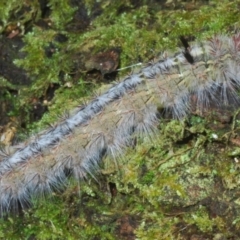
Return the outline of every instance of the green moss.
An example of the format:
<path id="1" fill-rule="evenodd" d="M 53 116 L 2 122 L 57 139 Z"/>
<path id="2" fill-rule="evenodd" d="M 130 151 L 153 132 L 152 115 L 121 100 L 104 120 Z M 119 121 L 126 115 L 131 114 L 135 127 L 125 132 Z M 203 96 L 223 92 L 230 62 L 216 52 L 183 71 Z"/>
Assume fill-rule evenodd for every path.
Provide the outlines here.
<path id="1" fill-rule="evenodd" d="M 205 209 L 204 207 L 201 207 L 193 213 L 188 216 L 186 214 L 185 219 L 185 221 L 190 224 L 196 224 L 200 231 L 205 232 L 210 232 L 212 231 L 215 224 L 214 225 L 214 221 L 209 218 L 209 214 L 208 213 Z"/>
<path id="2" fill-rule="evenodd" d="M 39 1 L 35 0 L 31 1 L 31 3 L 28 1 L 9 0 L 11 1 L 1 1 L 0 6 L 1 23 L 0 28 L 0 32 L 4 31 L 6 27 L 10 25 L 11 24 L 15 25 L 19 25 L 22 30 L 24 31 L 24 24 L 30 21 L 37 20 L 40 18 L 41 13 L 40 8 Z"/>

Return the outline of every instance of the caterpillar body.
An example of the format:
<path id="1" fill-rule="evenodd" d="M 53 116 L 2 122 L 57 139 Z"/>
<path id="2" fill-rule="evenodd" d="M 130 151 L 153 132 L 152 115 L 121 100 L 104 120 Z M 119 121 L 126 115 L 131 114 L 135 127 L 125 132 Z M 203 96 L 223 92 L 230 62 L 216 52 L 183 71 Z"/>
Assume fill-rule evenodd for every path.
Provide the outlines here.
<path id="1" fill-rule="evenodd" d="M 137 72 L 123 78 L 120 82 L 115 84 L 106 91 L 84 106 L 75 109 L 73 114 L 53 127 L 26 141 L 21 148 L 15 146 L 9 155 L 2 151 L 0 155 L 0 208 L 1 214 L 10 211 L 18 206 L 24 207 L 30 203 L 32 196 L 44 195 L 60 187 L 67 181 L 69 172 L 78 180 L 85 178 L 89 175 L 93 175 L 99 168 L 99 164 L 104 157 L 108 156 L 113 160 L 123 153 L 125 148 L 131 145 L 133 136 L 146 136 L 156 133 L 159 120 L 159 110 L 168 111 L 174 118 L 181 119 L 195 109 L 199 111 L 205 111 L 212 102 L 221 106 L 228 106 L 233 102 L 238 103 L 237 91 L 240 86 L 240 33 L 232 36 L 215 36 L 208 40 L 201 43 L 196 43 L 187 49 L 188 53 L 183 51 L 173 54 L 165 53 L 162 58 L 146 65 Z M 191 55 L 191 61 L 188 60 Z"/>

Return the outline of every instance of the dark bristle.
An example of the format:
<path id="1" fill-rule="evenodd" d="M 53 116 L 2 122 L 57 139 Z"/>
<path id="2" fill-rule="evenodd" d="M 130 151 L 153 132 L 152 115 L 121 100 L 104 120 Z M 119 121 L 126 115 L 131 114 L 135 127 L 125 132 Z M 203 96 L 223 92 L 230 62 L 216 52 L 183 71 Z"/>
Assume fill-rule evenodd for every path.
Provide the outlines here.
<path id="1" fill-rule="evenodd" d="M 183 36 L 180 36 L 181 43 L 182 43 L 185 49 L 191 48 L 190 47 L 190 46 L 187 39 Z"/>
<path id="2" fill-rule="evenodd" d="M 194 60 L 193 56 L 188 52 L 190 51 L 187 51 L 183 52 L 183 53 L 186 59 L 190 64 L 194 64 Z"/>
<path id="3" fill-rule="evenodd" d="M 184 47 L 184 51 L 183 53 L 186 59 L 190 64 L 194 64 L 194 59 L 192 55 L 191 55 L 189 51 L 190 47 L 190 45 L 187 38 L 185 36 L 181 36 L 179 37 L 181 41 L 181 43 L 182 43 Z"/>

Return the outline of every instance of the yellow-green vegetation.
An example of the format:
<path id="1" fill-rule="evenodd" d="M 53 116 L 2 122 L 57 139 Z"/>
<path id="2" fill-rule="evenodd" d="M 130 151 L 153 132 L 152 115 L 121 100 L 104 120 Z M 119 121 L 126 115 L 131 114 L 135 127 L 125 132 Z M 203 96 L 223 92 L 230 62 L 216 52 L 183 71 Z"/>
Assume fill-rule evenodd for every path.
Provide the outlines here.
<path id="1" fill-rule="evenodd" d="M 136 149 L 128 149 L 125 155 L 116 162 L 106 159 L 99 174 L 85 182 L 72 182 L 64 189 L 42 199 L 33 199 L 33 207 L 18 215 L 10 215 L 0 220 L 0 239 L 99 239 L 103 240 L 120 239 L 188 239 L 195 234 L 207 239 L 212 239 L 221 233 L 224 238 L 235 238 L 240 229 L 239 219 L 240 209 L 239 193 L 238 189 L 240 181 L 239 149 L 232 146 L 228 140 L 234 134 L 238 137 L 240 125 L 237 114 L 230 125 L 195 116 L 181 122 L 176 120 L 162 121 L 159 125 L 159 134 L 152 139 L 138 139 Z M 240 1 L 168 1 L 168 5 L 157 1 L 125 1 L 87 0 L 79 5 L 73 0 L 47 0 L 48 14 L 44 19 L 41 3 L 46 1 L 9 0 L 0 2 L 1 28 L 2 34 L 6 34 L 10 25 L 19 25 L 25 45 L 21 51 L 27 56 L 13 60 L 16 65 L 26 70 L 32 82 L 28 85 L 12 83 L 2 77 L 0 81 L 0 93 L 4 93 L 4 101 L 10 101 L 13 107 L 7 114 L 17 119 L 24 111 L 26 119 L 20 119 L 27 124 L 23 131 L 36 131 L 45 127 L 56 120 L 56 115 L 72 108 L 93 95 L 92 91 L 100 86 L 94 79 L 86 81 L 85 69 L 81 68 L 85 59 L 85 54 L 92 54 L 114 47 L 121 47 L 121 66 L 124 67 L 142 61 L 148 61 L 166 49 L 175 49 L 179 44 L 179 35 L 194 36 L 198 39 L 203 39 L 218 33 L 230 33 L 239 28 L 239 11 Z M 28 106 L 34 98 L 38 99 L 47 95 L 47 91 L 52 84 L 57 84 L 58 88 L 54 93 L 54 97 L 48 104 L 49 112 L 44 114 L 40 122 L 34 123 L 30 121 L 30 110 Z M 82 29 L 84 22 L 82 18 L 76 23 L 75 13 L 83 6 L 89 24 Z M 58 34 L 66 36 L 67 41 L 56 41 Z M 18 91 L 18 99 L 12 96 L 9 89 Z M 122 76 L 129 72 L 125 71 L 118 74 Z M 47 26 L 38 23 L 42 19 Z M 45 54 L 50 50 L 51 54 Z"/>

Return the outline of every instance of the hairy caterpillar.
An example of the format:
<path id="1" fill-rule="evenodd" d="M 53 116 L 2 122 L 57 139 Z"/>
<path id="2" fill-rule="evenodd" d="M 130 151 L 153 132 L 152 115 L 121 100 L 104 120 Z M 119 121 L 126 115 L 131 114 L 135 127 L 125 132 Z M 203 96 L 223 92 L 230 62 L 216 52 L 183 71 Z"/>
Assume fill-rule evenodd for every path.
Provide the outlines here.
<path id="1" fill-rule="evenodd" d="M 31 202 L 31 197 L 45 194 L 57 189 L 64 184 L 68 177 L 69 171 L 78 180 L 85 178 L 88 174 L 92 175 L 99 167 L 99 162 L 107 155 L 114 159 L 123 153 L 125 147 L 131 145 L 133 136 L 144 136 L 154 133 L 159 119 L 159 108 L 169 112 L 174 117 L 180 119 L 187 115 L 193 108 L 202 111 L 208 108 L 211 102 L 221 105 L 228 105 L 233 101 L 238 102 L 237 91 L 240 85 L 240 72 L 239 68 L 240 58 L 240 33 L 233 36 L 216 36 L 200 44 L 195 44 L 184 51 L 171 55 L 165 53 L 162 59 L 148 64 L 138 71 L 126 77 L 83 107 L 75 109 L 75 113 L 53 127 L 39 134 L 39 136 L 23 143 L 24 147 L 17 149 L 11 155 L 2 150 L 0 157 L 0 209 L 1 213 L 7 212 L 19 205 L 24 207 Z"/>

